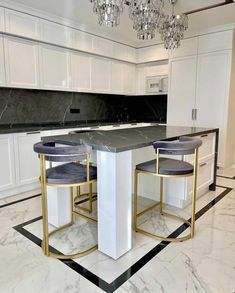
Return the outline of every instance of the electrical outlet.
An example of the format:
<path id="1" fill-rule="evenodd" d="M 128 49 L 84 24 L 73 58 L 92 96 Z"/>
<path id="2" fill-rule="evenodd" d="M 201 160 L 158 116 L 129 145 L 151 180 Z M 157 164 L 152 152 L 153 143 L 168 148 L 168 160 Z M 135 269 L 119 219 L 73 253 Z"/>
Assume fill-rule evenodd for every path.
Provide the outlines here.
<path id="1" fill-rule="evenodd" d="M 72 114 L 76 114 L 80 113 L 80 109 L 78 108 L 70 108 L 70 113 Z"/>

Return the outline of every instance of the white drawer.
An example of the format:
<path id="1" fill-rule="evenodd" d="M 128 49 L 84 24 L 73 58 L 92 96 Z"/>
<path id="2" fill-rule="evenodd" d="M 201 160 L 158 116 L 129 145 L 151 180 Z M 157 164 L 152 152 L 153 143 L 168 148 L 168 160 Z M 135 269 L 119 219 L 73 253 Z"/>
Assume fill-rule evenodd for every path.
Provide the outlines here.
<path id="1" fill-rule="evenodd" d="M 214 177 L 214 157 L 208 160 L 201 162 L 198 167 L 197 184 L 197 191 L 199 195 L 200 191 L 201 190 L 202 190 L 209 186 L 209 185 L 213 183 Z M 187 179 L 187 190 L 189 195 L 193 194 L 192 193 L 193 185 L 192 183 L 193 183 L 192 177 Z"/>

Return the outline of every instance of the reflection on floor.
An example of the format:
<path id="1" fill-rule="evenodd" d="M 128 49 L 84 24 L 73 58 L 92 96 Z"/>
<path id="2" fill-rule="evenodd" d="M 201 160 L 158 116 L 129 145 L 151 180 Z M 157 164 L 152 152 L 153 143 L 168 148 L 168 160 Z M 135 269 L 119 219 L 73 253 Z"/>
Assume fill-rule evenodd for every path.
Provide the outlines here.
<path id="1" fill-rule="evenodd" d="M 201 211 L 196 224 L 196 234 L 194 239 L 185 242 L 166 245 L 139 234 L 133 233 L 133 249 L 118 260 L 116 262 L 98 251 L 74 261 L 64 262 L 44 256 L 39 246 L 41 237 L 41 213 L 40 196 L 31 198 L 32 194 L 28 194 L 29 199 L 11 205 L 9 202 L 23 199 L 22 195 L 0 201 L 0 292 L 8 293 L 35 292 L 41 293 L 68 292 L 88 293 L 93 292 L 162 292 L 177 293 L 190 292 L 235 293 L 235 285 L 235 180 L 222 177 L 218 177 L 217 188 L 216 192 L 209 192 L 197 201 L 197 211 Z M 51 239 L 51 246 L 64 253 L 91 246 L 97 241 L 97 232 L 96 225 L 79 218 L 75 226 L 67 232 L 62 232 Z M 149 230 L 168 235 L 182 224 L 169 219 L 160 219 L 157 208 L 139 219 L 141 225 Z M 190 218 L 190 207 L 183 210 L 177 210 L 177 214 Z M 227 176 L 231 178 L 235 175 L 235 170 L 231 169 L 227 171 L 219 172 L 221 176 Z M 140 209 L 149 204 L 146 200 L 142 199 Z M 19 227 L 18 232 L 12 227 Z"/>

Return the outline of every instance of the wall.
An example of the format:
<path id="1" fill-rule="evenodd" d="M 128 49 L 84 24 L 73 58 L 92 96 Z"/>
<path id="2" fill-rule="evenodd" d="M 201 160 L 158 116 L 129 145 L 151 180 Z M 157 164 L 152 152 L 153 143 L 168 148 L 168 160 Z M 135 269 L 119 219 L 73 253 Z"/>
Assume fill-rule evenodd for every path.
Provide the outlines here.
<path id="1" fill-rule="evenodd" d="M 147 96 L 128 96 L 118 95 L 64 92 L 37 90 L 0 88 L 0 125 L 9 124 L 24 124 L 67 123 L 77 121 L 82 123 L 91 122 L 97 122 L 108 121 L 112 122 L 135 121 L 155 121 L 166 122 L 167 95 Z M 80 109 L 80 113 L 70 114 L 70 108 Z"/>

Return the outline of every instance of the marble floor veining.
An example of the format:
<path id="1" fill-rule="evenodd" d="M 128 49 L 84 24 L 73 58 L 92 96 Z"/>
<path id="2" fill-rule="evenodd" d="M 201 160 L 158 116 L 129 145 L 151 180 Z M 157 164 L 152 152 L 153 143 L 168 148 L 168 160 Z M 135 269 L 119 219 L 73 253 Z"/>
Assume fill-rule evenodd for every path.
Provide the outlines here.
<path id="1" fill-rule="evenodd" d="M 215 192 L 209 192 L 198 200 L 197 204 L 198 218 L 196 222 L 196 234 L 193 239 L 184 242 L 165 245 L 155 240 L 146 237 L 140 234 L 133 233 L 133 249 L 116 261 L 97 251 L 82 258 L 67 262 L 45 257 L 39 246 L 42 233 L 41 228 L 41 211 L 40 196 L 34 197 L 29 193 L 27 200 L 20 201 L 25 197 L 21 195 L 0 201 L 0 293 L 29 293 L 34 292 L 43 293 L 66 292 L 76 293 L 105 292 L 156 293 L 160 292 L 173 293 L 193 292 L 224 293 L 235 293 L 235 180 L 231 179 L 235 174 L 235 170 L 231 169 L 222 173 L 217 182 L 218 187 Z M 63 253 L 74 251 L 76 247 L 82 249 L 97 242 L 97 232 L 96 225 L 80 218 L 69 231 L 54 236 L 51 241 L 52 246 Z M 160 220 L 157 208 L 139 219 L 139 224 L 152 232 L 155 231 L 168 235 L 179 227 L 181 223 L 169 220 Z M 190 218 L 190 207 L 175 211 L 186 218 Z M 188 233 L 187 229 L 183 233 Z"/>

